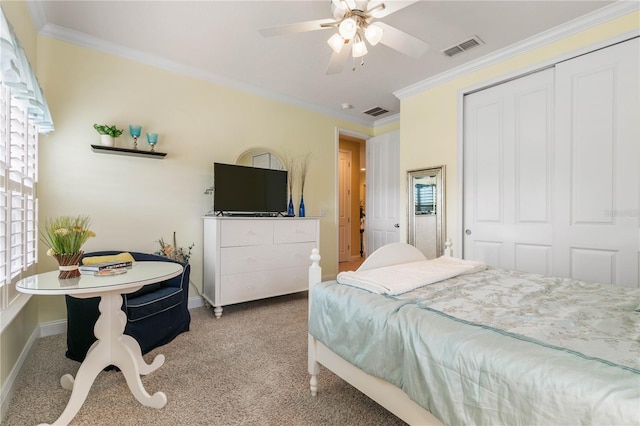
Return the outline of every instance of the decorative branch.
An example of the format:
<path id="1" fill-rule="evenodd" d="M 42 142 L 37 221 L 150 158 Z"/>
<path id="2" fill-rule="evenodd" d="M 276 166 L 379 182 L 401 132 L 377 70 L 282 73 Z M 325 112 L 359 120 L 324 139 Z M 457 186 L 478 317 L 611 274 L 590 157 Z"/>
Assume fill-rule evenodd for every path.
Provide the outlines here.
<path id="1" fill-rule="evenodd" d="M 307 153 L 300 157 L 300 162 L 298 168 L 298 173 L 300 178 L 301 184 L 301 195 L 305 194 L 304 193 L 304 187 L 311 157 L 311 153 Z"/>
<path id="2" fill-rule="evenodd" d="M 290 196 L 294 195 L 293 194 L 293 188 L 294 178 L 297 173 L 296 169 L 297 169 L 293 158 L 285 154 L 282 158 L 282 163 L 284 168 L 287 172 L 287 184 L 289 191 Z"/>

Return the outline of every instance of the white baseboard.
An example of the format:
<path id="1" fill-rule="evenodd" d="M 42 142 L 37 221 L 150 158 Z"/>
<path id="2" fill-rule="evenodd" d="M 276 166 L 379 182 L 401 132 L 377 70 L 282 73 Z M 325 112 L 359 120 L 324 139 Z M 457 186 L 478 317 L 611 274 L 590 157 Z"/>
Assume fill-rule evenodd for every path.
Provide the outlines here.
<path id="1" fill-rule="evenodd" d="M 200 296 L 194 296 L 189 298 L 188 303 L 188 309 L 192 309 L 200 307 L 205 306 L 204 299 Z"/>
<path id="2" fill-rule="evenodd" d="M 23 366 L 31 351 L 35 343 L 39 337 L 40 329 L 36 327 L 28 339 L 10 373 L 5 381 L 4 381 L 0 390 L 0 423 L 1 425 L 7 410 L 8 412 L 9 405 L 15 392 L 15 388 L 21 375 Z"/>
<path id="3" fill-rule="evenodd" d="M 67 328 L 67 320 L 60 320 L 44 323 L 39 324 L 39 337 L 45 337 L 65 333 Z"/>

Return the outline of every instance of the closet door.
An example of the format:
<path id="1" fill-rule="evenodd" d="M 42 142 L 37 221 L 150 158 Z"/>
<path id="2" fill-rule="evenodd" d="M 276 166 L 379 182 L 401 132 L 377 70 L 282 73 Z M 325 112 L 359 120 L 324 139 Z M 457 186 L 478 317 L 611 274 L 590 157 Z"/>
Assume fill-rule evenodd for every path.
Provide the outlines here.
<path id="1" fill-rule="evenodd" d="M 492 266 L 545 274 L 551 274 L 553 233 L 551 197 L 552 181 L 553 92 L 554 76 L 551 68 L 464 97 L 464 198 L 464 258 L 481 260 Z"/>
<path id="2" fill-rule="evenodd" d="M 640 180 L 640 69 L 639 64 L 640 41 L 636 38 L 556 65 L 556 114 L 555 184 L 554 275 L 564 276 L 634 287 L 638 287 Z"/>
<path id="3" fill-rule="evenodd" d="M 556 64 L 555 68 L 521 78 L 466 96 L 464 113 L 464 203 L 463 208 L 464 258 L 483 260 L 492 266 L 634 287 L 639 287 L 640 231 L 640 42 L 638 38 Z"/>

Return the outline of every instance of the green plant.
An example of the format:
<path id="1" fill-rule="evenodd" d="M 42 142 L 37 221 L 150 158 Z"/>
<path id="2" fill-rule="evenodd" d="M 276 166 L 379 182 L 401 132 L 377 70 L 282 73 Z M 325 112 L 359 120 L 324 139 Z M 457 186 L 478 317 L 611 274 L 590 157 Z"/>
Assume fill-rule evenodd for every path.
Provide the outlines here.
<path id="1" fill-rule="evenodd" d="M 117 129 L 115 125 L 111 126 L 95 124 L 93 126 L 96 131 L 101 135 L 108 135 L 114 137 L 118 137 L 123 133 L 123 129 Z"/>
<path id="2" fill-rule="evenodd" d="M 65 216 L 60 216 L 46 221 L 44 228 L 41 232 L 42 237 L 41 239 L 44 244 L 49 247 L 47 254 L 51 256 L 58 255 L 79 253 L 82 246 L 88 238 L 95 236 L 95 233 L 89 229 L 90 222 L 90 218 L 86 216 L 79 216 L 75 217 Z"/>

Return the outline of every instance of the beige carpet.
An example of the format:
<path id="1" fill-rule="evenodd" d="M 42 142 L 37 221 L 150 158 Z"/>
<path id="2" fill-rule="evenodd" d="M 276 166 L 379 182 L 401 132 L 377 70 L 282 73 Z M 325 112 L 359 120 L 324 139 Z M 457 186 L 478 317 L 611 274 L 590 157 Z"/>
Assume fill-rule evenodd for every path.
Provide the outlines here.
<path id="1" fill-rule="evenodd" d="M 160 352 L 166 356 L 165 364 L 150 375 L 141 377 L 145 387 L 150 394 L 161 391 L 167 395 L 168 404 L 162 409 L 142 407 L 130 393 L 121 373 L 113 371 L 101 372 L 94 383 L 85 403 L 71 424 L 76 425 L 363 425 L 401 425 L 405 424 L 323 367 L 319 380 L 319 393 L 317 397 L 310 396 L 307 368 L 307 293 L 292 295 L 226 307 L 221 319 L 215 319 L 211 308 L 192 309 L 191 331 L 178 336 L 174 341 L 145 355 L 147 362 Z M 44 422 L 54 422 L 66 406 L 70 393 L 59 386 L 59 378 L 66 373 L 75 374 L 80 364 L 65 358 L 66 334 L 39 339 L 27 362 L 6 416 L 2 425 L 34 425 Z"/>

